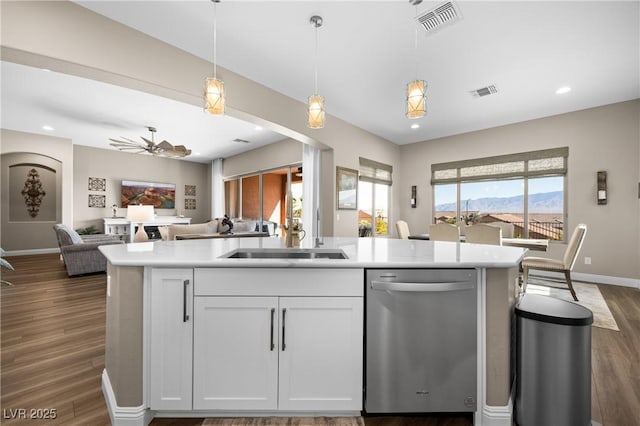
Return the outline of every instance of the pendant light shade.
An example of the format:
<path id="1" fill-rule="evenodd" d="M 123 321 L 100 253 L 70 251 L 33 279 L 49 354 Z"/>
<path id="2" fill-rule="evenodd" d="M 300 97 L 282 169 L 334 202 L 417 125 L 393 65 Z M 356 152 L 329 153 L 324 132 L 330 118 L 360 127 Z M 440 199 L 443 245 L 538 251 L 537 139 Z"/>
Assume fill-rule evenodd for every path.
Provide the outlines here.
<path id="1" fill-rule="evenodd" d="M 426 113 L 426 93 L 427 83 L 423 80 L 415 80 L 407 84 L 406 95 L 406 116 L 411 119 L 423 117 Z"/>
<path id="2" fill-rule="evenodd" d="M 324 99 L 321 95 L 314 94 L 308 98 L 308 127 L 313 129 L 324 128 L 325 117 L 324 104 Z"/>
<path id="3" fill-rule="evenodd" d="M 427 85 L 426 81 L 418 79 L 419 71 L 418 33 L 418 26 L 414 24 L 414 45 L 415 69 L 416 79 L 408 83 L 406 89 L 406 109 L 405 113 L 407 118 L 412 119 L 416 119 L 425 116 L 426 112 L 426 93 Z M 410 0 L 410 3 L 415 6 L 416 18 L 418 15 L 418 4 L 420 4 L 422 0 Z"/>
<path id="4" fill-rule="evenodd" d="M 318 76 L 317 67 L 318 45 L 318 29 L 323 23 L 323 18 L 319 16 L 315 15 L 310 18 L 310 22 L 315 29 L 315 60 L 314 83 L 314 95 L 310 96 L 309 95 L 307 112 L 308 118 L 307 124 L 310 129 L 319 129 L 324 127 L 325 123 L 325 117 L 324 98 L 318 94 L 317 84 Z"/>
<path id="5" fill-rule="evenodd" d="M 214 3 L 213 36 L 213 62 L 214 68 L 213 77 L 205 79 L 205 92 L 204 90 L 205 111 L 213 115 L 224 115 L 225 109 L 225 96 L 224 83 L 221 79 L 217 79 L 217 21 L 216 4 L 220 2 L 220 0 L 210 0 Z"/>
<path id="6" fill-rule="evenodd" d="M 225 111 L 225 101 L 224 82 L 216 77 L 206 79 L 205 96 L 205 110 L 212 115 L 223 115 Z"/>

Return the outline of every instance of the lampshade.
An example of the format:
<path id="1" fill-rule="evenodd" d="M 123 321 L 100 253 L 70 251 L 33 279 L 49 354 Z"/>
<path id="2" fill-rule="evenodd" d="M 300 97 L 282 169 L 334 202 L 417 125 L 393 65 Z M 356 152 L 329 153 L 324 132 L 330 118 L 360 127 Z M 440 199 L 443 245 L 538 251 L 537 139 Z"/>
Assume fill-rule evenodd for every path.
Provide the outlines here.
<path id="1" fill-rule="evenodd" d="M 324 98 L 321 96 L 316 94 L 308 97 L 308 127 L 314 129 L 323 128 L 325 123 Z"/>
<path id="2" fill-rule="evenodd" d="M 423 117 L 426 113 L 426 93 L 427 83 L 423 80 L 415 80 L 407 84 L 406 97 L 406 116 L 409 118 L 418 118 Z"/>
<path id="3" fill-rule="evenodd" d="M 212 78 L 207 78 L 205 86 L 205 110 L 213 115 L 223 115 L 225 112 L 225 102 L 224 81 L 214 77 Z"/>
<path id="4" fill-rule="evenodd" d="M 144 229 L 143 223 L 152 221 L 154 218 L 154 207 L 150 205 L 132 205 L 127 207 L 127 219 L 132 223 L 138 223 L 138 229 L 136 233 L 134 238 L 134 242 L 139 242 L 148 241 L 148 237 Z"/>

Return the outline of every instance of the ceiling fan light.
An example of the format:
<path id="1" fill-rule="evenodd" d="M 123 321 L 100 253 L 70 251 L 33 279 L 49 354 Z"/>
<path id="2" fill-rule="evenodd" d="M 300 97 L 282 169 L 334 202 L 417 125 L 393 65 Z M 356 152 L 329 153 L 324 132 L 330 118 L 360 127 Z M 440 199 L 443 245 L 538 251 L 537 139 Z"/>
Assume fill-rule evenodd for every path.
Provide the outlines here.
<path id="1" fill-rule="evenodd" d="M 406 95 L 406 117 L 412 119 L 423 117 L 426 113 L 426 93 L 427 83 L 423 80 L 415 80 L 407 84 Z"/>
<path id="2" fill-rule="evenodd" d="M 312 129 L 318 129 L 323 128 L 325 123 L 325 118 L 324 99 L 321 95 L 314 94 L 308 98 L 308 127 Z"/>
<path id="3" fill-rule="evenodd" d="M 212 115 L 224 115 L 225 105 L 225 98 L 224 83 L 222 80 L 215 78 L 207 78 L 205 85 L 205 110 Z"/>

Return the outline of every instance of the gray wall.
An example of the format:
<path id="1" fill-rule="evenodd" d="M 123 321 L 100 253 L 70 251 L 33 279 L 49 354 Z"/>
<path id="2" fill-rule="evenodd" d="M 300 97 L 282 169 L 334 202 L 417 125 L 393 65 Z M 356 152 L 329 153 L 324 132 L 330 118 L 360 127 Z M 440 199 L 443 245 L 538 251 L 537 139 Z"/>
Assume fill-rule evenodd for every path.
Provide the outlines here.
<path id="1" fill-rule="evenodd" d="M 18 252 L 24 250 L 32 250 L 45 249 L 58 246 L 52 226 L 57 222 L 71 223 L 73 215 L 73 186 L 69 183 L 73 182 L 73 151 L 71 141 L 67 139 L 0 129 L 0 152 L 2 156 L 2 169 L 0 175 L 1 184 L 0 189 L 2 207 L 1 211 L 0 242 L 3 249 L 12 252 Z M 14 203 L 10 202 L 11 195 L 21 190 L 16 182 L 11 183 L 9 166 L 15 163 L 31 162 L 40 164 L 55 170 L 55 188 L 45 188 L 47 194 L 45 202 L 55 210 L 52 220 L 52 212 L 38 217 L 25 219 L 16 217 L 11 218 L 10 208 Z M 18 197 L 17 202 L 23 206 Z M 70 184 L 65 187 L 64 182 Z"/>
<path id="2" fill-rule="evenodd" d="M 74 228 L 93 225 L 103 232 L 103 218 L 112 216 L 111 205 L 115 203 L 120 206 L 120 188 L 122 179 L 176 184 L 176 209 L 156 209 L 157 215 L 174 215 L 181 214 L 192 219 L 192 223 L 200 223 L 210 219 L 211 192 L 209 174 L 211 165 L 188 161 L 122 152 L 111 149 L 100 149 L 75 145 L 74 150 L 73 184 L 74 188 Z M 185 198 L 184 193 L 185 185 L 196 185 L 196 198 L 196 210 L 184 210 Z M 106 178 L 106 191 L 88 191 L 88 177 Z M 106 195 L 106 208 L 88 208 L 88 194 Z M 126 216 L 126 209 L 118 209 L 118 216 Z"/>
<path id="3" fill-rule="evenodd" d="M 640 176 L 640 99 L 611 105 L 424 142 L 403 146 L 401 152 L 402 171 L 399 187 L 402 216 L 408 222 L 412 233 L 425 232 L 432 221 L 433 196 L 430 181 L 430 164 L 565 146 L 569 146 L 567 194 L 568 231 L 580 223 L 588 224 L 588 232 L 575 270 L 582 273 L 640 279 L 640 202 L 638 191 Z M 608 204 L 599 206 L 596 201 L 596 171 L 607 170 Z M 416 209 L 409 208 L 409 189 L 412 184 L 418 187 L 418 204 Z M 552 244 L 548 254 L 555 257 L 561 256 L 565 248 L 565 244 Z M 592 257 L 591 265 L 584 265 L 584 256 Z"/>
<path id="4" fill-rule="evenodd" d="M 25 250 L 33 252 L 58 248 L 52 224 L 62 222 L 76 229 L 92 225 L 103 232 L 103 218 L 112 215 L 111 205 L 115 202 L 119 205 L 121 179 L 169 183 L 176 183 L 176 209 L 157 209 L 157 215 L 174 215 L 179 213 L 192 218 L 192 224 L 210 220 L 210 165 L 186 161 L 73 145 L 71 140 L 2 129 L 2 144 L 0 148 L 3 157 L 1 245 L 5 250 L 15 253 Z M 9 221 L 9 204 L 8 170 L 5 166 L 6 158 L 17 155 L 26 158 L 49 158 L 51 162 L 60 164 L 57 176 L 60 181 L 55 221 L 37 219 L 26 221 Z M 184 210 L 184 185 L 196 185 L 196 210 Z M 89 191 L 88 186 L 89 177 L 106 178 L 106 191 Z M 89 208 L 88 203 L 89 194 L 106 196 L 106 208 Z M 126 209 L 119 209 L 119 215 L 126 216 Z"/>

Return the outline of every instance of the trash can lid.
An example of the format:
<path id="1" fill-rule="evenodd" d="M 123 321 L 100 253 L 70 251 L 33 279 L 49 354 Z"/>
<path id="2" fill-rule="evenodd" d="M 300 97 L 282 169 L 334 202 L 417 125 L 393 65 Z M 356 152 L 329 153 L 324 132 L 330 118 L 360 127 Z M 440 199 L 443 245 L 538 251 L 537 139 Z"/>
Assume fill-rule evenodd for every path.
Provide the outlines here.
<path id="1" fill-rule="evenodd" d="M 589 325 L 593 323 L 593 315 L 592 311 L 582 306 L 575 303 L 554 298 L 549 296 L 533 294 L 525 294 L 515 308 L 516 315 L 521 317 L 549 323 L 565 325 Z"/>

